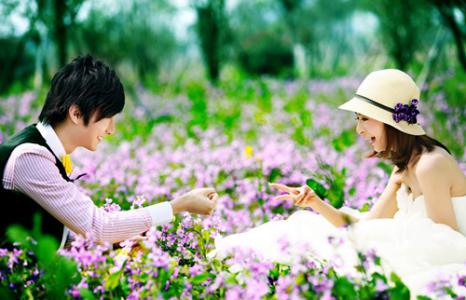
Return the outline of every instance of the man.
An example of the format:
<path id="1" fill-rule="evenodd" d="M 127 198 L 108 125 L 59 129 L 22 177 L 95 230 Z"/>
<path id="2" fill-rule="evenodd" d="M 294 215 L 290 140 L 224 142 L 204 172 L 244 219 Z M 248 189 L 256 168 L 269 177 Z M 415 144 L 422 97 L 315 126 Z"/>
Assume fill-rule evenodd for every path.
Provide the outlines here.
<path id="1" fill-rule="evenodd" d="M 94 151 L 105 135 L 111 135 L 114 131 L 114 116 L 122 111 L 125 99 L 123 87 L 115 72 L 103 63 L 89 56 L 77 58 L 63 68 L 54 76 L 37 124 L 28 126 L 8 141 L 0 145 L 0 197 L 3 207 L 0 211 L 0 243 L 6 242 L 6 228 L 13 224 L 20 224 L 29 229 L 33 227 L 34 215 L 42 215 L 42 231 L 55 236 L 64 244 L 68 228 L 75 233 L 91 237 L 97 242 L 106 242 L 116 243 L 136 236 L 146 231 L 152 226 L 171 222 L 174 214 L 184 211 L 201 214 L 210 214 L 215 207 L 218 196 L 212 188 L 195 189 L 173 200 L 134 210 L 109 213 L 96 206 L 89 197 L 80 192 L 69 177 L 71 170 L 71 162 L 68 156 L 79 146 Z"/>

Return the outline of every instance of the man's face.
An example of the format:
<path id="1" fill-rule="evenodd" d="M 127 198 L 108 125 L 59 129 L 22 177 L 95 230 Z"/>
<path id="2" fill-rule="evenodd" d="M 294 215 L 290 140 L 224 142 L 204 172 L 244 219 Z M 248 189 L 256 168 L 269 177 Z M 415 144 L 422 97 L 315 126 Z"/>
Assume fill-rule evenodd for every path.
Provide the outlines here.
<path id="1" fill-rule="evenodd" d="M 78 142 L 80 146 L 85 148 L 91 151 L 96 151 L 97 145 L 101 142 L 105 135 L 112 135 L 115 129 L 114 122 L 114 117 L 104 118 L 96 122 L 96 114 L 94 114 L 86 127 L 83 122 L 80 125 L 79 136 L 79 140 Z"/>

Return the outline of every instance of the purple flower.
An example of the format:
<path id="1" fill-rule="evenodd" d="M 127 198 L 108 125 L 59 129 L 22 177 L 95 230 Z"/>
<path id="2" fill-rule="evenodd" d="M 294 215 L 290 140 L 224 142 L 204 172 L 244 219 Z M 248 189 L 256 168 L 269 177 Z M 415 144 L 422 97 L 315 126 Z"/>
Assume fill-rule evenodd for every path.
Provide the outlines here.
<path id="1" fill-rule="evenodd" d="M 0 257 L 7 256 L 8 254 L 8 250 L 3 248 L 0 248 Z"/>
<path id="2" fill-rule="evenodd" d="M 419 109 L 418 111 L 417 106 L 419 102 L 417 99 L 412 99 L 410 105 L 406 104 L 398 103 L 394 106 L 393 119 L 396 123 L 398 123 L 403 120 L 407 122 L 409 124 L 416 124 L 417 122 L 417 116 L 419 113 Z"/>
<path id="3" fill-rule="evenodd" d="M 462 276 L 461 275 L 458 279 L 458 285 L 461 286 L 466 287 L 466 275 Z"/>
<path id="4" fill-rule="evenodd" d="M 202 273 L 202 266 L 198 265 L 193 265 L 195 266 L 192 266 L 189 270 L 190 275 L 193 276 L 197 275 Z"/>
<path id="5" fill-rule="evenodd" d="M 113 212 L 120 211 L 121 209 L 121 207 L 116 203 L 112 203 L 113 201 L 112 199 L 108 198 L 104 200 L 107 202 L 103 205 L 103 209 L 107 212 Z"/>
<path id="6" fill-rule="evenodd" d="M 18 259 L 21 254 L 22 254 L 22 250 L 17 250 L 19 249 L 14 248 L 12 252 L 10 252 L 10 254 L 8 262 L 8 266 L 11 270 L 13 268 L 14 264 L 20 263 Z"/>
<path id="7" fill-rule="evenodd" d="M 384 291 L 389 287 L 383 280 L 379 279 L 377 279 L 376 282 L 376 287 L 375 285 L 376 291 L 380 292 Z"/>

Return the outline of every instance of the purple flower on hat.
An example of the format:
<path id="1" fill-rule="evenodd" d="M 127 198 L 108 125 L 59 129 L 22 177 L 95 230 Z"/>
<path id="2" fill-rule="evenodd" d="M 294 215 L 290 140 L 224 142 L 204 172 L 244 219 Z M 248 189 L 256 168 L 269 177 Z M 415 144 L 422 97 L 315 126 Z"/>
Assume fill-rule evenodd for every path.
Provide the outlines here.
<path id="1" fill-rule="evenodd" d="M 398 103 L 394 106 L 393 119 L 396 123 L 398 123 L 403 120 L 407 122 L 409 124 L 416 124 L 417 122 L 417 118 L 416 118 L 419 113 L 417 106 L 419 102 L 420 101 L 416 99 L 412 99 L 410 105 L 406 104 Z"/>

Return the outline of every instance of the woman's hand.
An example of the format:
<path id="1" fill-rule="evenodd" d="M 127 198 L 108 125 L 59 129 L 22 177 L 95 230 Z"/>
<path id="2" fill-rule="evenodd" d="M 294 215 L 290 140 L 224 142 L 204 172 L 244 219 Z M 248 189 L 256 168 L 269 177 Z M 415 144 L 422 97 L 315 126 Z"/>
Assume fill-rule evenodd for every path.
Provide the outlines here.
<path id="1" fill-rule="evenodd" d="M 389 185 L 390 183 L 393 184 L 396 188 L 396 189 L 400 188 L 403 182 L 404 174 L 404 172 L 398 173 L 397 172 L 398 168 L 395 166 L 392 171 L 391 175 L 389 179 Z"/>
<path id="2" fill-rule="evenodd" d="M 313 203 L 317 202 L 320 199 L 311 188 L 306 185 L 299 187 L 289 187 L 285 185 L 276 183 L 271 183 L 270 186 L 271 187 L 287 193 L 288 194 L 280 195 L 273 199 L 278 200 L 292 200 L 294 204 L 300 207 L 311 207 Z"/>
<path id="3" fill-rule="evenodd" d="M 300 188 L 289 187 L 285 185 L 274 183 L 269 185 L 271 187 L 287 193 L 279 196 L 274 199 L 281 200 L 292 200 L 294 204 L 300 207 L 312 207 L 313 211 L 321 215 L 336 227 L 341 227 L 346 225 L 349 223 L 357 221 L 358 220 L 338 210 L 332 206 L 328 203 L 324 202 L 311 188 L 306 185 L 299 187 Z"/>

